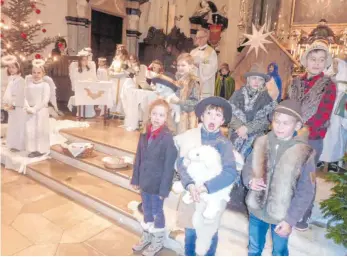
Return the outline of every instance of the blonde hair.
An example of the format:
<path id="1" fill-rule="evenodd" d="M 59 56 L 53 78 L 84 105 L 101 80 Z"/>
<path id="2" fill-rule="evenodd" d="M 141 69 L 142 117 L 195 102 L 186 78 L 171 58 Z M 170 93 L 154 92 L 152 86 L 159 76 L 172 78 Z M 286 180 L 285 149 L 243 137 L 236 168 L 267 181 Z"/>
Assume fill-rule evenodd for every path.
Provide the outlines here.
<path id="1" fill-rule="evenodd" d="M 149 105 L 149 110 L 148 112 L 149 116 L 147 120 L 143 125 L 142 131 L 140 132 L 144 134 L 147 133 L 147 126 L 151 124 L 150 115 L 153 110 L 156 106 L 163 106 L 166 110 L 167 117 L 169 117 L 169 114 L 171 110 L 169 105 L 168 102 L 163 99 L 158 99 L 154 101 Z"/>
<path id="2" fill-rule="evenodd" d="M 32 67 L 32 71 L 33 73 L 33 69 L 36 68 L 40 68 L 42 70 L 43 74 L 44 77 L 46 74 L 45 69 L 43 65 L 40 66 L 34 66 Z"/>
<path id="3" fill-rule="evenodd" d="M 194 58 L 188 53 L 184 53 L 180 54 L 177 58 L 177 63 L 181 61 L 186 61 L 189 65 L 193 65 L 194 63 Z"/>

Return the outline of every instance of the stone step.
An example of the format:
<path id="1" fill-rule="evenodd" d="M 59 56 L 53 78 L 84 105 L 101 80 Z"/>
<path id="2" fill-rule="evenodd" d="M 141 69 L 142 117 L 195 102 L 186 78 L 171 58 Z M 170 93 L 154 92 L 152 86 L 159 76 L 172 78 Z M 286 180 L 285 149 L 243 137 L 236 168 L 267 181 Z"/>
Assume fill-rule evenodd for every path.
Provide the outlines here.
<path id="1" fill-rule="evenodd" d="M 82 170 L 107 181 L 114 184 L 118 185 L 129 190 L 134 191 L 130 185 L 130 181 L 132 174 L 132 168 L 133 170 L 132 164 L 125 168 L 114 170 L 105 168 L 101 159 L 110 155 L 104 153 L 96 150 L 93 151 L 93 156 L 86 158 L 73 158 L 72 156 L 65 154 L 61 146 L 59 145 L 55 145 L 51 147 L 51 157 L 59 161 L 77 168 Z"/>
<path id="2" fill-rule="evenodd" d="M 96 210 L 106 216 L 124 225 L 135 233 L 140 233 L 141 229 L 140 225 L 134 216 L 132 211 L 128 209 L 128 204 L 135 201 L 140 202 L 140 195 L 136 193 L 92 175 L 82 170 L 53 159 L 49 159 L 41 162 L 30 164 L 27 168 L 27 175 L 50 188 L 84 205 Z"/>
<path id="3" fill-rule="evenodd" d="M 113 127 L 109 129 L 94 128 L 92 129 L 84 128 L 76 128 L 59 130 L 61 131 L 59 132 L 71 142 L 86 142 L 93 143 L 96 150 L 110 155 L 119 155 L 128 156 L 134 159 L 136 152 L 139 135 L 139 132 L 129 132 L 122 128 L 117 127 Z"/>

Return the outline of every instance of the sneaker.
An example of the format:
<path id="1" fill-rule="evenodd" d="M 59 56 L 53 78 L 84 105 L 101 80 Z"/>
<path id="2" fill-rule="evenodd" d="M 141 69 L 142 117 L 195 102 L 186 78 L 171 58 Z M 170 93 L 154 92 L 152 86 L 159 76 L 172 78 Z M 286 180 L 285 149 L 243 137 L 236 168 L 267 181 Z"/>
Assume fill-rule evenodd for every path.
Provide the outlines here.
<path id="1" fill-rule="evenodd" d="M 154 229 L 155 232 L 151 233 L 152 235 L 152 239 L 151 243 L 148 248 L 143 251 L 142 254 L 144 256 L 153 256 L 163 249 L 163 245 L 165 236 L 165 232 L 164 229 Z"/>
<path id="2" fill-rule="evenodd" d="M 306 221 L 301 221 L 297 223 L 295 227 L 295 229 L 302 232 L 308 230 L 309 226 L 307 221 L 305 222 Z"/>

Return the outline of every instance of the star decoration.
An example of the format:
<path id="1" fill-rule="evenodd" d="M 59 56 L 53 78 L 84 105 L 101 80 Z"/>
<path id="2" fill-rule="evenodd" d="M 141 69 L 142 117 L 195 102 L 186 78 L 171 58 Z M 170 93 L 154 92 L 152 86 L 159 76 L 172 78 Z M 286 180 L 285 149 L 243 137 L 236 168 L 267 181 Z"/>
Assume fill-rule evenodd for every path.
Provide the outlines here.
<path id="1" fill-rule="evenodd" d="M 259 47 L 265 51 L 267 54 L 267 51 L 264 45 L 264 44 L 271 43 L 273 43 L 270 41 L 265 39 L 273 32 L 264 33 L 265 25 L 264 25 L 259 29 L 261 30 L 257 30 L 254 24 L 252 24 L 252 34 L 245 34 L 243 35 L 249 39 L 250 40 L 245 43 L 244 43 L 240 46 L 245 46 L 249 45 L 250 47 L 247 53 L 247 55 L 254 49 L 255 49 L 256 57 L 258 56 Z"/>

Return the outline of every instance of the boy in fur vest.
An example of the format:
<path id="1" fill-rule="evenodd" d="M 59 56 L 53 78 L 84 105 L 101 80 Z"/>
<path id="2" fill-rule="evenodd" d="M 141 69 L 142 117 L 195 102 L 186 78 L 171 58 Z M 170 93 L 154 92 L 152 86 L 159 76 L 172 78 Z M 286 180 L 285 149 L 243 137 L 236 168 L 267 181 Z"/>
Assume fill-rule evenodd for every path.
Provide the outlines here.
<path id="1" fill-rule="evenodd" d="M 272 123 L 273 130 L 266 135 L 258 138 L 255 142 L 253 151 L 247 159 L 242 175 L 244 183 L 250 190 L 246 198 L 246 203 L 250 214 L 249 221 L 249 235 L 248 256 L 261 256 L 265 244 L 267 231 L 270 226 L 271 229 L 272 241 L 273 248 L 272 255 L 281 256 L 286 256 L 289 254 L 288 249 L 288 239 L 293 227 L 302 218 L 309 207 L 314 196 L 315 188 L 315 151 L 307 143 L 307 141 L 299 136 L 295 136 L 297 131 L 302 127 L 303 121 L 300 104 L 293 100 L 285 100 L 276 107 Z"/>
<path id="2" fill-rule="evenodd" d="M 190 129 L 184 133 L 174 137 L 174 141 L 179 153 L 179 157 L 177 163 L 177 170 L 180 176 L 181 182 L 184 188 L 190 192 L 194 202 L 200 201 L 200 193 L 206 193 L 211 194 L 231 185 L 237 179 L 238 175 L 236 168 L 235 158 L 233 152 L 233 147 L 230 141 L 224 136 L 220 130 L 220 126 L 226 122 L 230 122 L 232 111 L 230 104 L 224 99 L 220 97 L 208 97 L 198 103 L 195 109 L 195 114 L 202 121 L 197 128 Z M 223 170 L 221 174 L 206 182 L 204 186 L 200 187 L 196 186 L 193 180 L 187 173 L 187 168 L 184 164 L 183 160 L 188 154 L 190 150 L 203 145 L 208 145 L 217 149 L 221 156 Z M 185 256 L 196 256 L 196 245 L 197 235 L 193 223 L 193 216 L 195 209 L 195 202 L 188 205 L 181 200 L 178 207 L 177 221 L 178 226 L 185 229 Z M 205 242 L 210 246 L 206 255 L 211 256 L 215 255 L 218 241 L 218 230 L 222 214 L 226 206 L 226 201 L 225 206 L 217 215 L 217 217 L 208 224 L 204 224 L 206 229 L 215 234 L 210 242 Z"/>
<path id="3" fill-rule="evenodd" d="M 303 123 L 310 131 L 308 143 L 316 152 L 315 161 L 317 167 L 323 148 L 323 141 L 327 132 L 330 123 L 330 119 L 333 109 L 336 97 L 336 86 L 329 76 L 326 76 L 323 71 L 332 64 L 332 58 L 327 45 L 324 41 L 314 41 L 303 54 L 300 61 L 303 66 L 306 67 L 307 71 L 302 77 L 295 78 L 292 85 L 289 90 L 289 98 L 297 101 L 301 103 Z M 308 229 L 308 221 L 311 215 L 313 204 L 313 199 L 311 206 L 302 219 L 296 226 L 297 230 L 303 231 Z"/>

